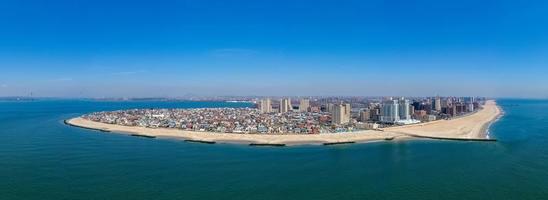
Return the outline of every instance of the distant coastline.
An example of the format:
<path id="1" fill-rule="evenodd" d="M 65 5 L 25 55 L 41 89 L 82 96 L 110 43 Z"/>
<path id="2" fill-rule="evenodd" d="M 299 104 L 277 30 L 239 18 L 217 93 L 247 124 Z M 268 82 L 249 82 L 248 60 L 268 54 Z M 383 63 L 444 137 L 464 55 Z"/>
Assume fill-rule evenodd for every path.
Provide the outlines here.
<path id="1" fill-rule="evenodd" d="M 249 101 L 237 100 L 228 100 L 230 101 L 226 101 L 224 102 L 231 103 L 255 103 L 253 101 Z"/>
<path id="2" fill-rule="evenodd" d="M 500 118 L 502 111 L 494 100 L 489 100 L 481 110 L 468 116 L 450 120 L 441 120 L 430 123 L 417 125 L 385 128 L 381 130 L 367 130 L 354 132 L 340 133 L 314 134 L 309 135 L 285 134 L 273 135 L 203 132 L 179 130 L 177 129 L 134 127 L 102 123 L 84 119 L 80 117 L 73 118 L 65 121 L 68 124 L 77 127 L 109 132 L 151 137 L 183 139 L 191 142 L 214 143 L 231 143 L 255 145 L 283 146 L 288 145 L 316 144 L 331 145 L 336 144 L 359 143 L 375 141 L 387 141 L 409 139 L 427 138 L 432 139 L 455 140 L 488 141 L 494 141 L 487 135 L 490 125 Z"/>

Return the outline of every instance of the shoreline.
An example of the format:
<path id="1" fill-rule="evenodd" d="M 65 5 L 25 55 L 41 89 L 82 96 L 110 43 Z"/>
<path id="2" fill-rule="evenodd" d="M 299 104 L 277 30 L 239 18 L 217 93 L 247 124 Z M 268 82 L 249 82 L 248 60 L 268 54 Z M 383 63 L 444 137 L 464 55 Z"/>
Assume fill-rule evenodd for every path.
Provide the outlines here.
<path id="1" fill-rule="evenodd" d="M 298 135 L 294 134 L 278 135 L 250 134 L 228 133 L 205 132 L 189 131 L 175 129 L 134 127 L 101 123 L 92 121 L 77 117 L 66 121 L 67 124 L 75 127 L 84 128 L 91 130 L 102 131 L 108 133 L 116 133 L 128 135 L 137 134 L 140 136 L 153 136 L 159 138 L 179 139 L 191 142 L 214 143 L 247 144 L 247 145 L 260 146 L 287 145 L 287 146 L 308 144 L 317 145 L 323 145 L 326 143 L 344 143 L 353 142 L 357 143 L 375 141 L 382 141 L 392 139 L 401 135 L 370 130 L 345 133 L 319 134 L 311 135 Z"/>
<path id="2" fill-rule="evenodd" d="M 486 102 L 483 109 L 470 115 L 450 120 L 437 121 L 433 123 L 420 124 L 413 126 L 391 127 L 383 129 L 383 131 L 369 130 L 342 133 L 308 134 L 299 135 L 295 134 L 283 134 L 277 135 L 255 134 L 223 133 L 190 131 L 176 129 L 158 128 L 150 128 L 118 125 L 95 122 L 78 117 L 63 121 L 65 124 L 76 127 L 108 133 L 116 133 L 145 138 L 170 138 L 183 140 L 188 142 L 192 142 L 212 144 L 218 143 L 245 144 L 253 146 L 282 146 L 305 145 L 335 145 L 359 143 L 387 141 L 399 141 L 411 139 L 434 139 L 449 140 L 472 141 L 497 141 L 494 139 L 490 139 L 488 134 L 489 128 L 494 122 L 502 116 L 502 110 L 497 106 L 495 101 L 491 100 Z"/>
<path id="3" fill-rule="evenodd" d="M 498 105 L 496 105 L 496 106 L 499 111 L 498 115 L 492 120 L 487 124 L 486 125 L 484 132 L 485 133 L 485 137 L 489 139 L 490 137 L 490 129 L 492 125 L 500 120 L 505 114 L 504 110 Z"/>

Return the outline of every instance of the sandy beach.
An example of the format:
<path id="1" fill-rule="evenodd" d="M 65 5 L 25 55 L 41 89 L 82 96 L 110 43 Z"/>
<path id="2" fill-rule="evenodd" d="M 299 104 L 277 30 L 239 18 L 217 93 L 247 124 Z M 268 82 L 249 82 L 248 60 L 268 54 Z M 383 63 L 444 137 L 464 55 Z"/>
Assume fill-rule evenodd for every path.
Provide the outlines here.
<path id="1" fill-rule="evenodd" d="M 385 131 L 407 135 L 409 136 L 424 137 L 455 139 L 482 139 L 487 138 L 487 134 L 488 128 L 492 122 L 496 120 L 501 113 L 500 109 L 493 100 L 487 101 L 482 110 L 469 115 L 449 120 L 440 120 L 428 123 L 397 127 L 386 128 Z"/>
<path id="2" fill-rule="evenodd" d="M 175 129 L 157 128 L 134 127 L 101 123 L 88 120 L 78 117 L 66 121 L 67 124 L 94 129 L 109 131 L 113 133 L 136 134 L 143 136 L 173 138 L 194 141 L 224 143 L 257 144 L 276 145 L 321 144 L 352 143 L 356 143 L 383 140 L 397 140 L 418 138 L 476 140 L 480 140 L 485 139 L 488 126 L 501 114 L 501 111 L 494 101 L 487 101 L 483 109 L 470 115 L 450 120 L 441 120 L 422 124 L 387 128 L 381 131 L 375 130 L 370 130 L 346 133 L 315 134 L 313 135 L 280 135 L 246 134 L 222 133 L 187 131 Z"/>

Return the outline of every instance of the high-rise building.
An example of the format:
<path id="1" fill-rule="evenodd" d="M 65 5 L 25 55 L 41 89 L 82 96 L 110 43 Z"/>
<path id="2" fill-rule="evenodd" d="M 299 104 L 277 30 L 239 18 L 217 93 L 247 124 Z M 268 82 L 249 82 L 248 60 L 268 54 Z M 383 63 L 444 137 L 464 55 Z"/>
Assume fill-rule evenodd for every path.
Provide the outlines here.
<path id="1" fill-rule="evenodd" d="M 326 112 L 327 112 L 331 113 L 333 110 L 335 105 L 332 103 L 327 103 L 326 106 Z"/>
<path id="2" fill-rule="evenodd" d="M 441 99 L 438 95 L 435 99 L 434 104 L 434 109 L 439 112 L 440 112 L 442 108 L 441 103 Z"/>
<path id="3" fill-rule="evenodd" d="M 399 119 L 402 120 L 407 120 L 411 119 L 410 106 L 409 100 L 402 98 L 399 102 L 399 106 L 398 110 L 399 114 Z"/>
<path id="4" fill-rule="evenodd" d="M 365 109 L 361 111 L 360 114 L 360 121 L 362 122 L 366 122 L 370 120 L 372 118 L 370 117 L 371 115 L 370 109 Z"/>
<path id="5" fill-rule="evenodd" d="M 382 103 L 382 113 L 380 121 L 387 123 L 394 123 L 400 120 L 399 109 L 399 105 L 398 100 L 388 100 Z"/>
<path id="6" fill-rule="evenodd" d="M 467 112 L 473 112 L 474 110 L 474 104 L 470 102 L 471 103 L 467 103 Z"/>
<path id="7" fill-rule="evenodd" d="M 260 101 L 259 108 L 260 106 L 260 111 L 263 113 L 271 113 L 272 111 L 272 106 L 271 101 L 268 97 L 267 99 L 261 99 Z"/>
<path id="8" fill-rule="evenodd" d="M 352 105 L 348 104 L 343 105 L 345 106 L 345 114 L 344 112 L 345 120 L 346 122 L 350 122 L 352 117 L 351 116 L 351 106 Z"/>
<path id="9" fill-rule="evenodd" d="M 292 110 L 291 100 L 288 98 L 284 99 L 281 99 L 280 102 L 280 108 L 279 106 L 280 113 L 290 112 L 288 111 Z"/>
<path id="10" fill-rule="evenodd" d="M 288 111 L 293 111 L 293 109 L 292 102 L 290 98 L 288 98 L 287 100 L 288 104 L 287 102 L 288 106 Z"/>
<path id="11" fill-rule="evenodd" d="M 433 105 L 432 104 L 427 102 L 428 103 L 426 103 L 421 107 L 423 108 L 418 110 L 424 110 L 428 113 L 431 113 L 433 109 Z"/>
<path id="12" fill-rule="evenodd" d="M 310 102 L 309 99 L 301 99 L 299 105 L 299 111 L 302 112 L 308 112 L 310 106 Z"/>
<path id="13" fill-rule="evenodd" d="M 350 111 L 351 109 L 350 104 L 345 104 L 341 103 L 339 104 L 333 105 L 333 109 L 331 113 L 332 119 L 332 123 L 335 124 L 346 124 L 350 122 L 351 115 L 349 114 L 351 113 Z"/>
<path id="14" fill-rule="evenodd" d="M 370 118 L 375 121 L 380 121 L 381 112 L 380 108 L 377 107 L 370 110 Z"/>
<path id="15" fill-rule="evenodd" d="M 424 105 L 420 104 L 422 103 L 418 101 L 414 101 L 412 104 L 412 106 L 413 106 L 415 110 L 423 110 L 422 106 Z"/>
<path id="16" fill-rule="evenodd" d="M 475 102 L 475 98 L 473 97 L 469 97 L 468 102 L 471 103 Z"/>
<path id="17" fill-rule="evenodd" d="M 457 115 L 457 107 L 456 105 L 452 105 L 452 106 L 447 108 L 447 114 L 449 114 L 449 115 L 454 117 L 455 116 Z"/>
<path id="18" fill-rule="evenodd" d="M 447 98 L 444 105 L 448 107 L 451 107 L 452 106 L 454 102 L 453 103 L 453 98 Z"/>

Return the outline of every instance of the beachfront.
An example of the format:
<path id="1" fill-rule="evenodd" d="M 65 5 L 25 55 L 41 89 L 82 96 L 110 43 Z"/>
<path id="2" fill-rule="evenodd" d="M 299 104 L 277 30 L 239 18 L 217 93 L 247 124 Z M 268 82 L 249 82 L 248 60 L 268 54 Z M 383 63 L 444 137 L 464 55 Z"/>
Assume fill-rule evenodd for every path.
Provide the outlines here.
<path id="1" fill-rule="evenodd" d="M 386 128 L 385 131 L 418 137 L 427 137 L 445 139 L 479 139 L 488 138 L 488 128 L 490 124 L 498 118 L 501 113 L 500 109 L 493 100 L 491 100 L 486 102 L 483 109 L 470 115 L 448 120 L 440 120 L 427 123 L 407 126 Z"/>
<path id="2" fill-rule="evenodd" d="M 458 118 L 449 120 L 440 120 L 432 122 L 420 124 L 387 128 L 380 130 L 367 130 L 355 132 L 341 133 L 312 134 L 308 135 L 284 134 L 275 135 L 257 134 L 220 133 L 187 131 L 183 130 L 162 128 L 150 128 L 118 125 L 96 122 L 78 117 L 66 121 L 66 123 L 76 126 L 119 133 L 134 134 L 141 136 L 173 138 L 194 141 L 213 143 L 237 143 L 263 145 L 283 145 L 316 144 L 355 143 L 382 140 L 393 140 L 421 138 L 472 140 L 481 140 L 486 139 L 486 134 L 488 127 L 501 113 L 500 109 L 492 99 L 486 103 L 482 109 L 472 114 Z"/>

